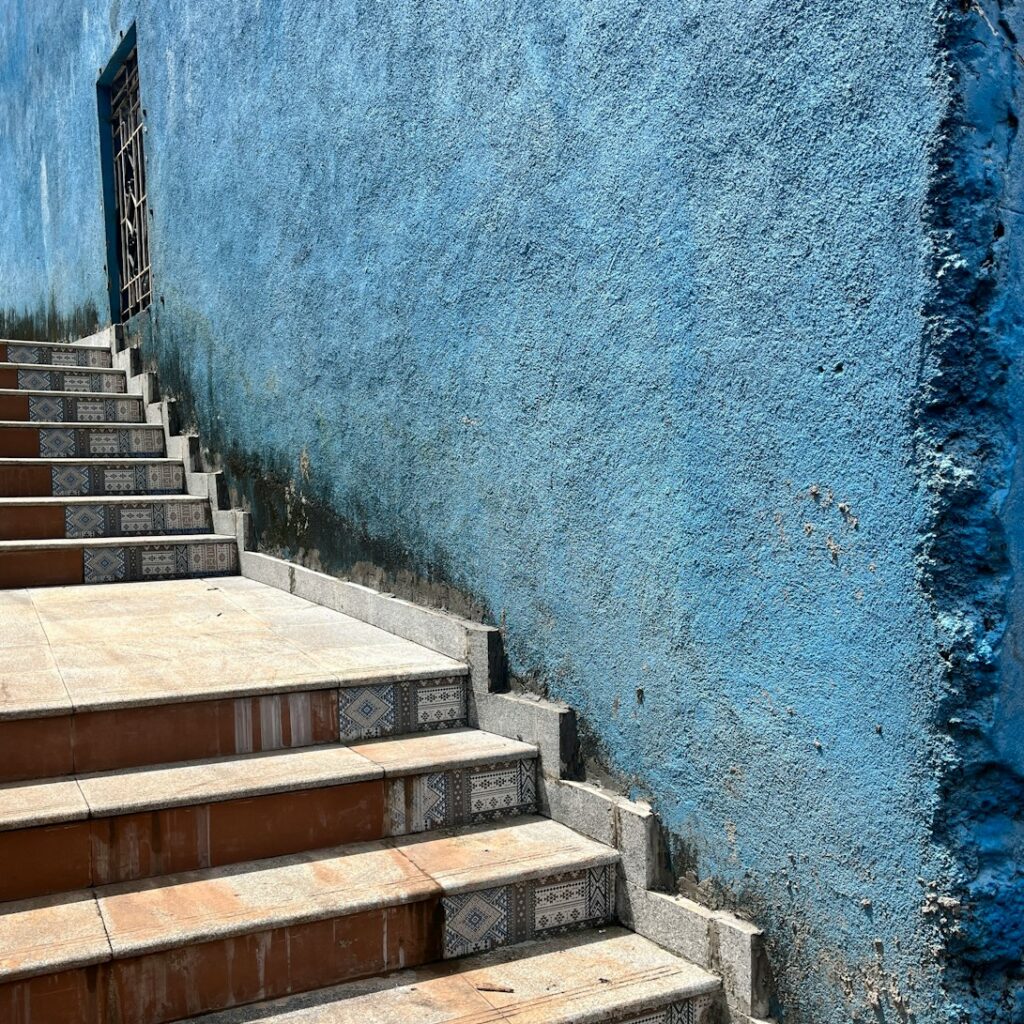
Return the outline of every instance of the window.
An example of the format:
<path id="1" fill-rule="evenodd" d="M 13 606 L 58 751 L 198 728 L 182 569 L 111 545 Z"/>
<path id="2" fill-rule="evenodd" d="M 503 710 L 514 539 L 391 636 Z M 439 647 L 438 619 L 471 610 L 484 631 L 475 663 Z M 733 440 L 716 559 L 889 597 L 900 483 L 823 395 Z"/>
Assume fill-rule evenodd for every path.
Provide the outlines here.
<path id="1" fill-rule="evenodd" d="M 137 50 L 133 48 L 118 69 L 110 86 L 110 122 L 114 196 L 116 215 L 116 247 L 119 276 L 119 304 L 122 323 L 149 306 L 152 292 L 149 251 L 149 233 L 145 165 L 143 147 L 143 128 L 140 98 Z"/>

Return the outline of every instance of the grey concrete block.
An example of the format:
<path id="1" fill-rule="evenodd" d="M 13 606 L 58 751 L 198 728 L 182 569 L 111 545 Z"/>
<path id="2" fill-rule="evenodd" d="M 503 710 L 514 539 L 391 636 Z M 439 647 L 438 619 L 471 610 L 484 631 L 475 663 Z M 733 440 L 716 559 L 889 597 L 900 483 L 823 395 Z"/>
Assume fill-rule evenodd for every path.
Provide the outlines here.
<path id="1" fill-rule="evenodd" d="M 250 551 L 242 551 L 239 556 L 240 570 L 241 574 L 246 577 L 287 592 L 291 592 L 291 564 L 280 559 Z"/>
<path id="2" fill-rule="evenodd" d="M 536 744 L 541 751 L 541 771 L 548 777 L 557 778 L 575 771 L 578 753 L 578 744 L 575 713 L 568 707 L 541 700 L 534 700 L 516 695 L 476 692 L 476 714 L 478 727 L 486 731 Z"/>
<path id="3" fill-rule="evenodd" d="M 620 797 L 616 802 L 617 845 L 622 856 L 621 867 L 627 881 L 635 885 L 650 889 L 667 888 L 671 882 L 667 852 L 664 845 L 661 824 L 649 804 L 636 802 Z"/>
<path id="4" fill-rule="evenodd" d="M 616 804 L 613 796 L 605 793 L 590 785 L 569 780 L 555 779 L 540 777 L 538 789 L 541 811 L 556 821 L 599 842 L 616 847 Z"/>
<path id="5" fill-rule="evenodd" d="M 627 882 L 617 885 L 617 901 L 620 920 L 639 934 L 699 966 L 708 969 L 713 969 L 713 939 L 714 913 L 685 898 L 650 891 Z"/>
<path id="6" fill-rule="evenodd" d="M 755 926 L 733 915 L 723 912 L 714 912 L 714 969 L 722 976 L 728 1003 L 739 1011 L 754 1017 L 765 1016 L 769 1011 L 770 977 L 763 933 Z"/>
<path id="7" fill-rule="evenodd" d="M 383 629 L 452 658 L 463 661 L 467 658 L 465 622 L 444 612 L 422 607 L 403 600 L 377 594 L 377 599 L 371 603 L 370 622 Z"/>
<path id="8" fill-rule="evenodd" d="M 473 689 L 483 692 L 496 692 L 506 689 L 502 634 L 497 628 L 479 623 L 459 620 L 464 630 L 465 659 L 470 668 Z"/>

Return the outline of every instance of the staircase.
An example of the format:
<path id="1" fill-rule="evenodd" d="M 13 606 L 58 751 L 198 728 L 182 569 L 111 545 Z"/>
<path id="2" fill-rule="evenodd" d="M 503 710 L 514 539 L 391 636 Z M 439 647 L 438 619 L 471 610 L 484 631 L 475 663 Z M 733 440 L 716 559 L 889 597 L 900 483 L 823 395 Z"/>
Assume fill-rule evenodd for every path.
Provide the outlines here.
<path id="1" fill-rule="evenodd" d="M 374 611 L 360 618 L 295 593 L 297 568 L 284 565 L 284 589 L 238 574 L 249 555 L 225 532 L 213 485 L 189 463 L 188 444 L 170 434 L 146 392 L 153 384 L 111 343 L 0 343 L 0 1021 L 11 1024 L 149 1024 L 187 1020 L 292 1024 L 703 1024 L 748 1018 L 728 1008 L 721 977 L 616 924 L 627 889 L 635 909 L 646 895 L 616 848 L 542 815 L 566 784 L 543 773 L 547 739 L 473 728 L 494 714 L 468 663 L 373 623 L 392 607 L 378 594 L 355 595 Z M 540 714 L 507 698 L 508 713 Z"/>

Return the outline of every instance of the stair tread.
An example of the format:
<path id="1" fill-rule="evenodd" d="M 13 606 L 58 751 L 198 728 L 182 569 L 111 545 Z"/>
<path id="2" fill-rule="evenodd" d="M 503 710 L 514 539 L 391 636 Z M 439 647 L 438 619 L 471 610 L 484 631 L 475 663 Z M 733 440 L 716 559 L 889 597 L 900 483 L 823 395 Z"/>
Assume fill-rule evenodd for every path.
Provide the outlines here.
<path id="1" fill-rule="evenodd" d="M 84 349 L 94 351 L 111 351 L 109 343 L 101 343 L 87 344 L 80 341 L 59 341 L 55 342 L 17 339 L 0 338 L 0 345 L 19 345 L 49 348 L 65 348 Z"/>
<path id="2" fill-rule="evenodd" d="M 89 495 L 22 497 L 0 497 L 0 507 L 11 506 L 62 505 L 135 504 L 178 502 L 185 503 L 208 503 L 210 498 L 186 494 L 99 494 Z"/>
<path id="3" fill-rule="evenodd" d="M 50 363 L 26 363 L 8 360 L 0 360 L 0 368 L 13 368 L 45 372 L 65 372 L 74 374 L 83 373 L 116 374 L 127 376 L 127 370 L 114 367 L 92 366 L 84 366 Z M 0 346 L 5 343 L 0 339 Z"/>
<path id="4" fill-rule="evenodd" d="M 109 536 L 85 538 L 49 538 L 25 540 L 0 540 L 0 552 L 11 550 L 46 550 L 58 548 L 147 546 L 152 545 L 221 543 L 237 543 L 233 536 L 217 534 L 195 534 L 169 535 L 155 534 L 151 535 Z"/>
<path id="5" fill-rule="evenodd" d="M 548 819 L 527 816 L 499 827 L 489 825 L 384 840 L 107 886 L 67 897 L 14 903 L 0 907 L 0 981 L 66 968 L 71 937 L 74 955 L 104 957 L 101 939 L 109 940 L 110 956 L 117 959 L 239 935 L 508 884 L 617 863 L 618 852 Z M 103 920 L 88 916 L 81 905 L 95 899 Z M 73 937 L 65 919 L 75 924 Z"/>
<path id="6" fill-rule="evenodd" d="M 181 1024 L 489 1024 L 569 1024 L 617 1019 L 720 990 L 721 982 L 715 975 L 658 947 L 654 943 L 620 927 L 609 928 L 523 943 L 454 961 L 394 973 L 190 1019 Z"/>
<path id="7" fill-rule="evenodd" d="M 534 746 L 472 729 L 460 729 L 445 733 L 406 736 L 354 747 L 327 745 L 128 769 L 0 785 L 0 831 L 183 806 L 347 784 L 424 772 L 533 758 L 538 754 Z"/>
<path id="8" fill-rule="evenodd" d="M 31 397 L 64 398 L 92 400 L 104 400 L 112 399 L 120 401 L 128 400 L 143 401 L 142 396 L 134 394 L 84 391 L 53 390 L 30 388 L 0 388 L 0 396 L 11 397 L 27 396 Z"/>
<path id="9" fill-rule="evenodd" d="M 151 582 L 137 582 L 0 591 L 0 719 L 264 694 L 467 675 L 467 665 L 373 626 L 244 577 L 221 577 Z"/>
<path id="10" fill-rule="evenodd" d="M 107 430 L 146 429 L 163 431 L 163 425 L 158 423 L 105 421 L 101 422 L 89 421 L 37 421 L 15 420 L 0 420 L 0 428 L 64 429 L 102 429 Z M 118 396 L 131 398 L 135 396 Z"/>

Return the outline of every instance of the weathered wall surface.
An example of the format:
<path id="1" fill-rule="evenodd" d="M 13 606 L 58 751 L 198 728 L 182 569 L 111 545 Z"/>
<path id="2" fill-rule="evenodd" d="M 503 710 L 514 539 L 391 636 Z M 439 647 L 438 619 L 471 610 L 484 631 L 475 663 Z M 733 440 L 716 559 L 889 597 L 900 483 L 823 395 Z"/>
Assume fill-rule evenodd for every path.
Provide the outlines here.
<path id="1" fill-rule="evenodd" d="M 1006 972 L 1020 952 L 1020 767 L 1019 597 L 1006 600 L 1022 545 L 1019 486 L 1006 493 L 1021 386 L 1003 387 L 1016 309 L 1004 299 L 1019 269 L 1018 212 L 996 214 L 1020 181 L 1014 148 L 1012 3 L 980 14 L 941 2 L 731 0 L 570 3 L 309 2 L 53 1 L 7 4 L 0 18 L 0 309 L 24 331 L 54 331 L 106 303 L 95 75 L 137 17 L 151 200 L 155 301 L 145 344 L 254 509 L 266 548 L 486 615 L 504 624 L 512 673 L 576 706 L 597 757 L 655 799 L 675 838 L 677 868 L 709 898 L 737 906 L 768 930 L 784 1022 L 1016 1020 Z M 977 470 L 968 500 L 955 469 Z M 949 723 L 969 716 L 970 737 Z"/>

